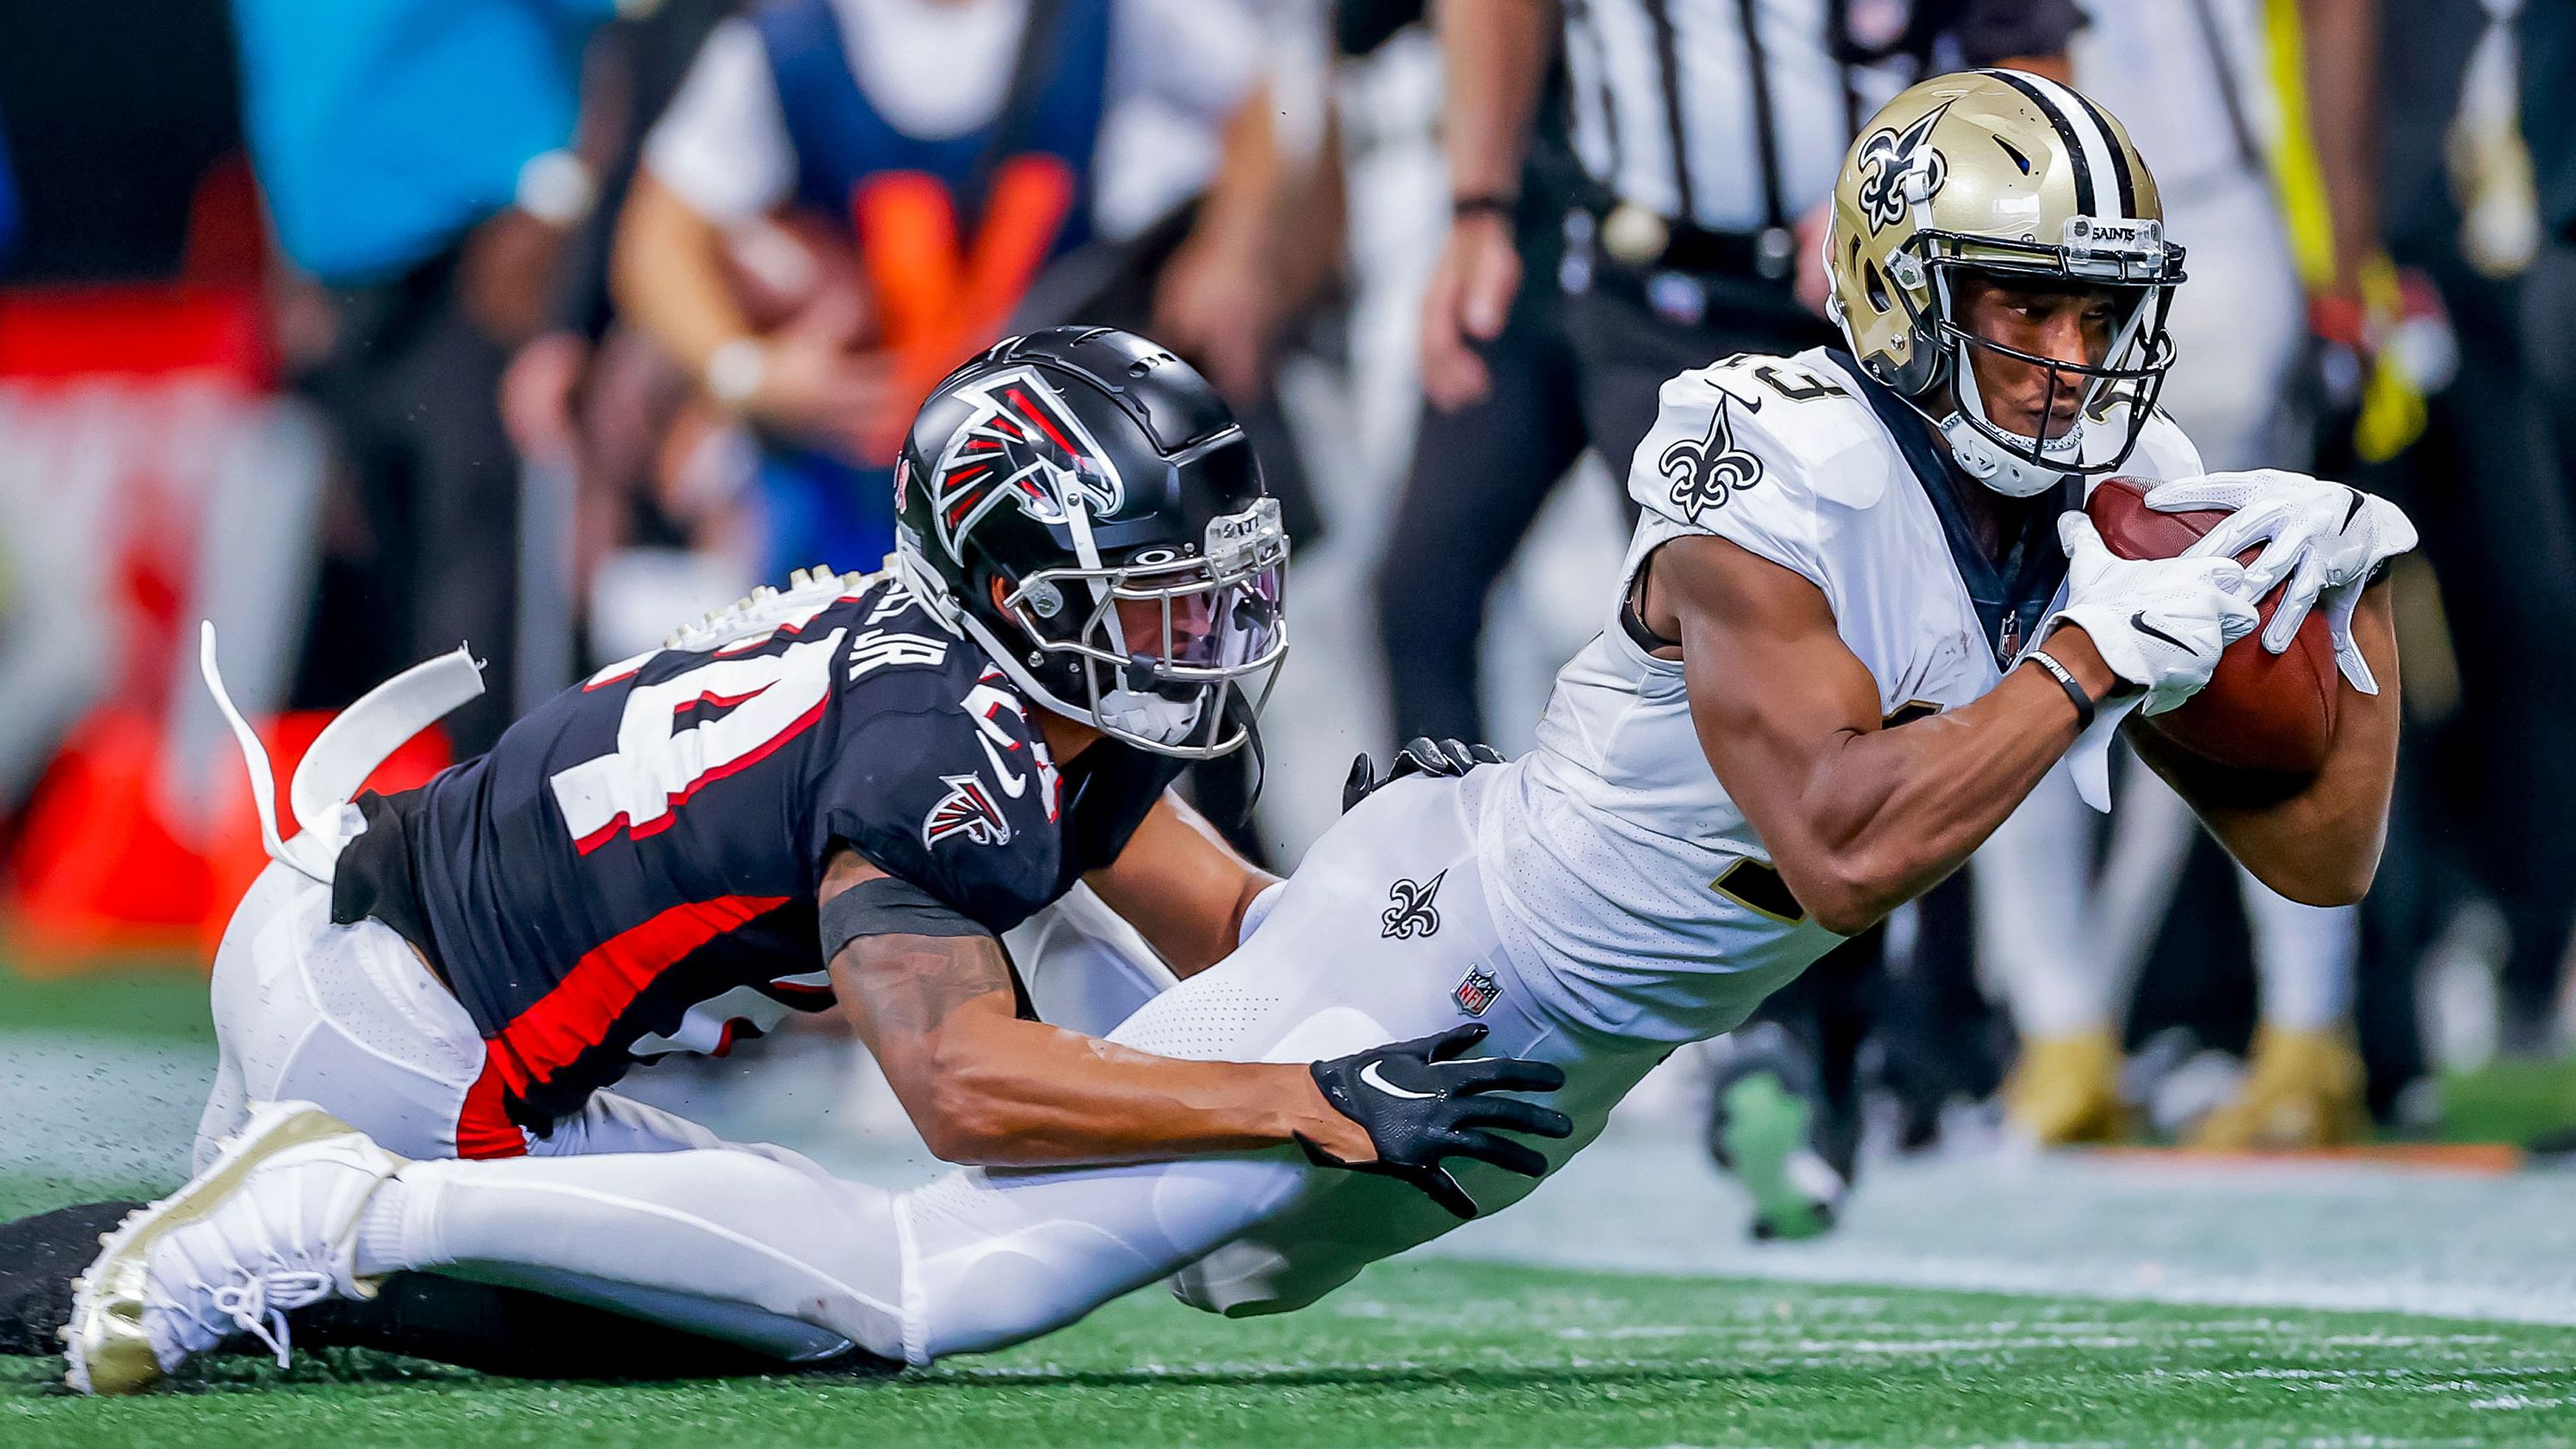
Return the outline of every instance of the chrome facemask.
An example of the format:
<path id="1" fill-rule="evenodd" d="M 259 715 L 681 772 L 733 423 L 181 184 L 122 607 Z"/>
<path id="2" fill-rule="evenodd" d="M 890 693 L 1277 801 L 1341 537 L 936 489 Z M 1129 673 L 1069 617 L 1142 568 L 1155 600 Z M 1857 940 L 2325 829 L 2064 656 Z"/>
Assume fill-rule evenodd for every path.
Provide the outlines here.
<path id="1" fill-rule="evenodd" d="M 1958 406 L 1945 417 L 1931 417 L 1963 470 L 2007 497 L 2030 497 L 2046 491 L 2068 476 L 2114 472 L 2132 453 L 2158 398 L 2176 351 L 2166 325 L 2173 289 L 2183 281 L 2181 248 L 2164 242 L 2160 223 L 2152 220 L 2109 221 L 2071 216 L 2055 246 L 1928 231 L 1915 238 L 1923 253 L 1902 259 L 1928 273 L 1938 310 L 1915 321 L 1940 356 Z M 1950 274 L 1961 269 L 2001 277 L 2116 287 L 2136 293 L 2100 364 L 2076 363 L 2023 351 L 1973 334 L 1958 325 Z M 1976 381 L 1973 358 L 1979 350 L 2045 371 L 2049 381 L 2040 416 L 2052 417 L 2062 394 L 2078 398 L 2073 423 L 2057 437 L 2037 437 L 2010 429 L 1989 416 Z"/>
<path id="2" fill-rule="evenodd" d="M 1081 701 L 1056 700 L 1040 689 L 1041 702 L 1094 724 L 1107 735 L 1151 752 L 1187 759 L 1212 759 L 1244 746 L 1288 647 L 1283 577 L 1289 544 L 1276 499 L 1263 498 L 1246 511 L 1211 520 L 1198 547 L 1145 549 L 1112 566 L 1049 568 L 1032 573 L 1000 602 L 1041 653 L 1079 658 L 1087 696 Z M 1248 710 L 1227 709 L 1228 696 L 1241 696 Z"/>

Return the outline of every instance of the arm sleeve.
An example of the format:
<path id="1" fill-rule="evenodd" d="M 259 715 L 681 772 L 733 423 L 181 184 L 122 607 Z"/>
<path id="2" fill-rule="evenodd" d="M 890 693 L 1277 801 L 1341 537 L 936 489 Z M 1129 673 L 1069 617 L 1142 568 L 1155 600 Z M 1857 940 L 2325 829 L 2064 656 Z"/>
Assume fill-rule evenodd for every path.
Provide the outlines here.
<path id="1" fill-rule="evenodd" d="M 720 23 L 709 35 L 681 88 L 644 143 L 643 168 L 694 210 L 720 225 L 739 223 L 767 213 L 794 194 L 797 160 L 777 95 L 763 40 L 751 22 L 737 18 Z"/>
<path id="2" fill-rule="evenodd" d="M 1705 369 L 1681 374 L 1662 385 L 1657 420 L 1633 458 L 1628 487 L 1633 500 L 1658 523 L 1674 532 L 1701 532 L 1725 538 L 1830 590 L 1818 535 L 1818 503 L 1804 463 L 1763 426 L 1762 407 L 1783 408 L 1781 400 L 1731 393 Z"/>

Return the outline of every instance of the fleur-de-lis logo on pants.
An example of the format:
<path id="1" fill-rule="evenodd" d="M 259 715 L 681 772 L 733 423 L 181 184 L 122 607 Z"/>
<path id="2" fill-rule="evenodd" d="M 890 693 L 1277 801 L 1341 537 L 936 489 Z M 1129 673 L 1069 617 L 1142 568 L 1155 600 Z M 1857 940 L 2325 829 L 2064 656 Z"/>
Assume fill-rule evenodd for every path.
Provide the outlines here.
<path id="1" fill-rule="evenodd" d="M 1721 395 L 1705 437 L 1698 440 L 1681 439 L 1668 446 L 1658 458 L 1658 468 L 1670 485 L 1669 498 L 1685 518 L 1695 518 L 1705 509 L 1723 507 L 1737 490 L 1754 486 L 1762 475 L 1762 464 L 1756 456 L 1733 446 L 1727 398 Z"/>
<path id="2" fill-rule="evenodd" d="M 1390 887 L 1390 907 L 1381 914 L 1383 938 L 1408 939 L 1436 935 L 1441 921 L 1434 902 L 1445 875 L 1445 869 L 1424 883 L 1400 878 Z"/>

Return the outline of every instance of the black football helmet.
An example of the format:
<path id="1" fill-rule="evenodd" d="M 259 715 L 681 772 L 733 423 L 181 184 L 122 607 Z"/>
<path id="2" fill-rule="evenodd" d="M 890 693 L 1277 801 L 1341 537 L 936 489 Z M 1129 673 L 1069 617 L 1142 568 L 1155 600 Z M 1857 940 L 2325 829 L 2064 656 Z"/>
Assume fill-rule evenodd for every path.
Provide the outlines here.
<path id="1" fill-rule="evenodd" d="M 1183 758 L 1210 759 L 1242 747 L 1287 644 L 1282 591 L 1288 540 L 1250 445 L 1219 395 L 1195 369 L 1145 338 L 1107 328 L 1055 328 L 1005 340 L 945 378 L 920 409 L 896 466 L 896 565 L 912 589 L 985 649 L 1032 700 L 1145 750 Z"/>

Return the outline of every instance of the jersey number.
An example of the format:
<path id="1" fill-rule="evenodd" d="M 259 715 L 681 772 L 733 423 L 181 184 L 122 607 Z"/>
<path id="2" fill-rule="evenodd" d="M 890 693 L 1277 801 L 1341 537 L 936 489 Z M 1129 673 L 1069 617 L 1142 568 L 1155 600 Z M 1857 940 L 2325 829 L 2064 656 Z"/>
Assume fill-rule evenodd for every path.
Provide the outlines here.
<path id="1" fill-rule="evenodd" d="M 578 763 L 552 776 L 549 783 L 579 852 L 586 855 L 623 833 L 638 839 L 670 827 L 674 809 L 707 783 L 737 772 L 766 757 L 821 718 L 831 693 L 831 668 L 847 630 L 836 630 L 822 639 L 795 644 L 778 653 L 714 659 L 667 681 L 631 687 L 623 706 L 616 752 Z M 699 723 L 693 716 L 719 707 L 730 711 Z"/>

